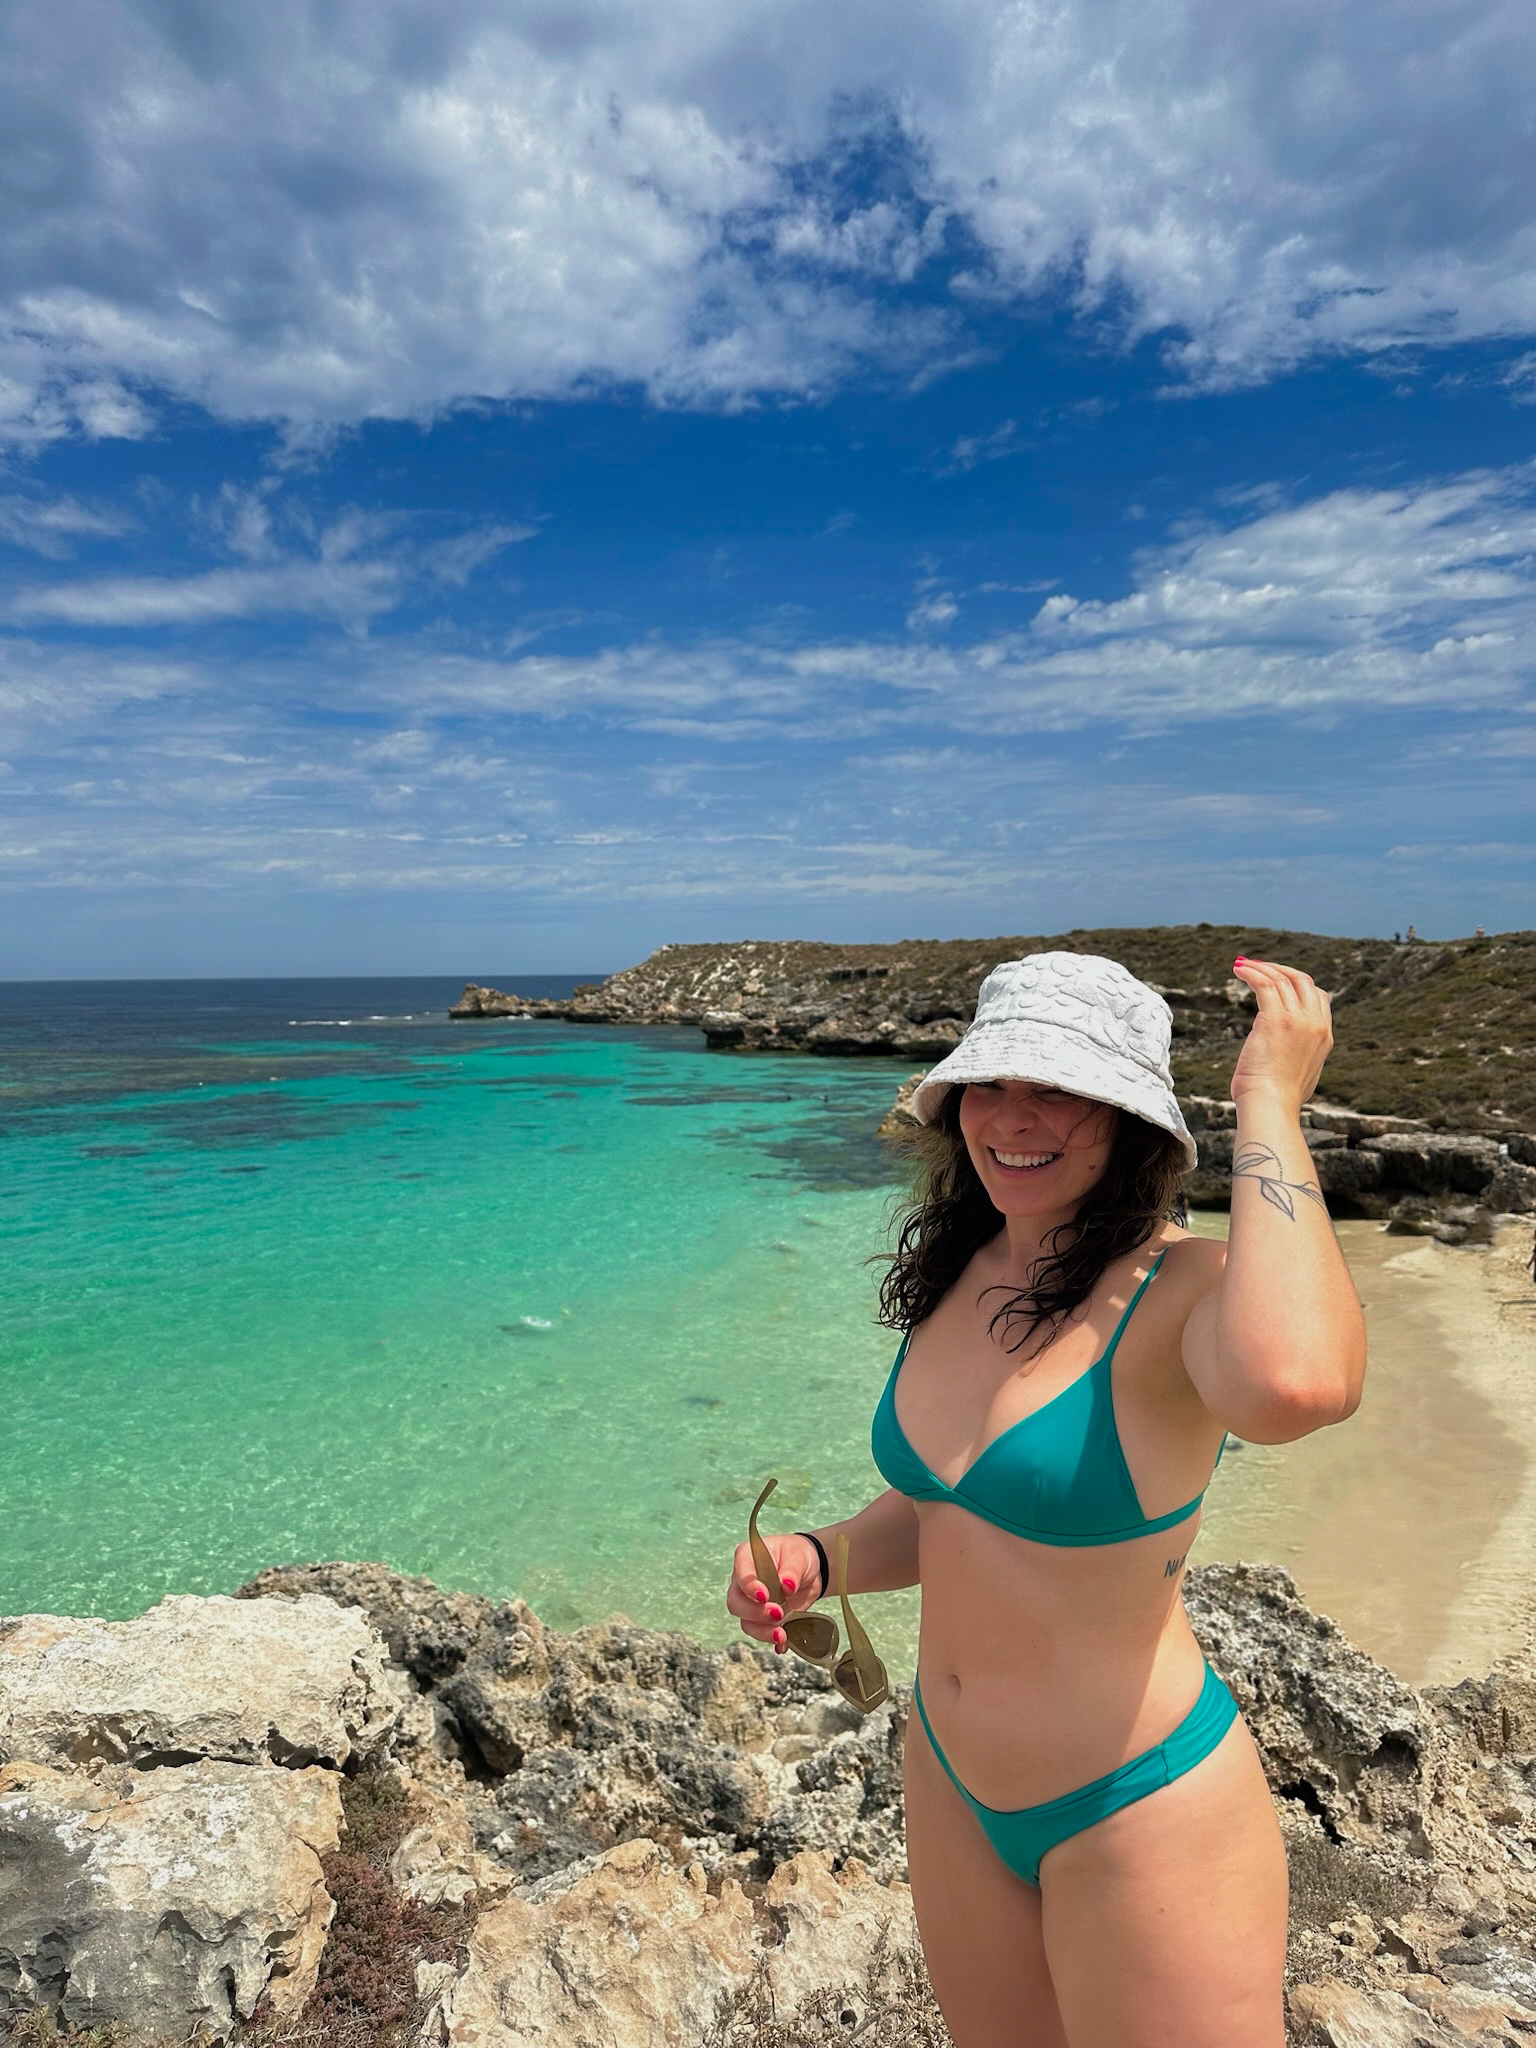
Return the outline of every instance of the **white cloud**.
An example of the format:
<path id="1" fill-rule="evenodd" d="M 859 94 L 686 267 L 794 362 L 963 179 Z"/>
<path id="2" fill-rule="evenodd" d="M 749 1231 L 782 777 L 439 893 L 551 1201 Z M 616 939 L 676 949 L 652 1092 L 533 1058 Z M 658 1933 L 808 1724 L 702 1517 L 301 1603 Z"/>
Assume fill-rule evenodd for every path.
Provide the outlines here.
<path id="1" fill-rule="evenodd" d="M 17 589 L 0 611 L 15 623 L 131 629 L 171 626 L 194 628 L 234 619 L 314 617 L 356 626 L 397 607 L 411 590 L 426 585 L 462 587 L 502 550 L 533 535 L 533 526 L 481 525 L 440 539 L 406 546 L 397 536 L 405 521 L 348 512 L 319 532 L 309 532 L 301 509 L 273 503 L 273 490 L 252 491 L 226 486 L 207 509 L 204 524 L 219 546 L 242 566 L 218 566 L 190 576 L 100 575 Z"/>
<path id="2" fill-rule="evenodd" d="M 652 638 L 577 654 L 526 653 L 503 659 L 405 644 L 360 647 L 330 670 L 348 698 L 438 715 L 601 720 L 621 726 L 726 741 L 863 735 L 918 724 L 958 733 L 1064 731 L 1103 722 L 1138 728 L 1256 717 L 1514 708 L 1533 702 L 1530 648 L 1536 641 L 1536 478 L 1524 467 L 1387 490 L 1342 490 L 1295 506 L 1274 505 L 1233 528 L 1202 530 L 1138 555 L 1132 589 L 1117 601 L 1082 601 L 1065 592 L 1047 597 L 1025 624 L 969 641 L 928 637 L 959 613 L 949 592 L 928 593 L 911 610 L 906 638 L 818 641 L 722 638 L 679 645 Z"/>
<path id="3" fill-rule="evenodd" d="M 1022 451 L 1016 421 L 1008 418 L 997 428 L 984 435 L 961 436 L 955 442 L 939 472 L 944 475 L 967 472 L 982 463 L 1006 458 Z"/>
<path id="4" fill-rule="evenodd" d="M 142 435 L 155 391 L 304 431 L 376 416 L 423 416 L 465 397 L 566 394 L 614 380 L 690 405 L 819 392 L 870 358 L 918 374 L 962 351 L 965 306 L 1061 289 L 1126 335 L 1174 329 L 1178 373 L 1213 383 L 1261 376 L 1318 350 L 1536 333 L 1536 182 L 1523 175 L 1536 16 L 1503 0 L 1230 8 L 1209 0 L 1016 7 L 1003 0 L 736 0 L 624 0 L 531 9 L 503 0 L 278 0 L 243 10 L 64 0 L 10 13 L 3 104 L 13 195 L 0 283 L 0 433 L 25 446 L 65 433 Z"/>
<path id="5" fill-rule="evenodd" d="M 274 569 L 219 569 L 187 577 L 122 576 L 85 579 L 31 589 L 10 601 L 8 616 L 21 621 L 99 627 L 197 626 L 231 619 L 313 614 L 354 621 L 392 608 L 398 600 L 399 571 L 388 561 L 335 562 L 291 562 Z"/>
<path id="6" fill-rule="evenodd" d="M 984 638 L 714 639 L 680 647 L 655 638 L 579 653 L 471 653 L 424 633 L 369 639 L 329 630 L 284 654 L 145 660 L 114 649 L 0 638 L 0 723 L 12 767 L 0 809 L 0 851 L 14 885 L 117 888 L 133 873 L 160 885 L 232 886 L 272 873 L 320 890 L 508 890 L 560 900 L 898 898 L 999 902 L 1030 877 L 1065 902 L 1088 874 L 1174 874 L 1189 848 L 1221 846 L 1221 887 L 1284 890 L 1265 868 L 1334 848 L 1337 869 L 1357 877 L 1414 822 L 1416 893 L 1435 879 L 1435 845 L 1520 847 L 1536 635 L 1536 507 L 1528 469 L 1287 503 L 1253 494 L 1238 525 L 1195 531 L 1141 555 L 1120 599 L 1026 596 L 1016 627 Z M 231 495 L 206 520 L 247 552 L 222 577 L 296 579 L 325 565 L 293 553 L 291 522 L 271 493 L 269 525 Z M 94 620 L 170 603 L 93 577 Z M 369 529 L 354 552 L 387 576 L 406 542 Z M 1335 728 L 1297 746 L 1299 720 Z M 1107 800 L 1083 804 L 1085 775 Z"/>
<path id="7" fill-rule="evenodd" d="M 0 496 L 0 539 L 48 558 L 63 559 L 72 554 L 72 541 L 116 537 L 128 531 L 128 523 L 120 514 L 84 504 L 68 495 L 53 500 L 15 494 Z"/>
<path id="8" fill-rule="evenodd" d="M 464 588 L 475 574 L 508 547 L 534 537 L 538 529 L 529 523 L 510 526 L 492 523 L 430 544 L 418 556 L 422 569 L 436 583 L 457 588 Z"/>
<path id="9" fill-rule="evenodd" d="M 908 630 L 914 632 L 941 630 L 953 623 L 959 613 L 959 606 L 950 592 L 939 592 L 918 599 L 905 615 Z"/>
<path id="10" fill-rule="evenodd" d="M 127 706 L 209 697 L 217 691 L 214 679 L 198 662 L 107 653 L 95 647 L 51 646 L 12 636 L 0 636 L 0 712 L 8 741 L 20 759 L 23 739 L 36 731 L 105 718 Z"/>
<path id="11" fill-rule="evenodd" d="M 1502 643 L 1535 596 L 1536 506 L 1529 497 L 1534 473 L 1520 469 L 1392 490 L 1341 490 L 1299 506 L 1277 508 L 1232 530 L 1203 533 L 1141 558 L 1136 591 L 1118 602 L 1082 603 L 1064 594 L 1047 599 L 1036 619 L 1036 634 L 1057 644 L 1149 640 L 1180 648 L 1239 645 L 1317 655 L 1336 650 L 1358 655 L 1388 640 L 1426 654 L 1483 654 Z"/>

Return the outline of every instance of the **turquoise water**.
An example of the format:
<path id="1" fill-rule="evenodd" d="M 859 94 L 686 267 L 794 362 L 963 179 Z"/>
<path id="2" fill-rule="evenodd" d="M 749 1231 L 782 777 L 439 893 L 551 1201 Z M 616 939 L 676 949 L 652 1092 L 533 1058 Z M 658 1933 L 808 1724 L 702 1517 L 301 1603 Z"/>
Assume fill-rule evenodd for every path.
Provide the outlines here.
<path id="1" fill-rule="evenodd" d="M 0 1609 L 128 1615 L 169 1591 L 227 1591 L 268 1563 L 374 1557 L 449 1586 L 525 1597 L 549 1623 L 564 1628 L 616 1612 L 723 1644 L 738 1634 L 721 1601 L 747 1507 L 768 1472 L 780 1475 L 777 1527 L 828 1522 L 882 1489 L 868 1452 L 869 1420 L 895 1344 L 873 1321 L 875 1268 L 892 1192 L 874 1130 L 900 1076 L 893 1064 L 707 1054 L 695 1032 L 618 1031 L 518 1022 L 450 1026 L 416 984 L 365 997 L 398 1014 L 360 1017 L 355 988 L 294 984 L 212 1004 L 164 990 L 40 1008 L 37 991 L 0 991 L 0 1131 L 6 1271 L 4 1516 L 0 1520 Z M 917 1604 L 913 1592 L 870 1599 L 869 1620 L 895 1675 L 909 1675 Z"/>

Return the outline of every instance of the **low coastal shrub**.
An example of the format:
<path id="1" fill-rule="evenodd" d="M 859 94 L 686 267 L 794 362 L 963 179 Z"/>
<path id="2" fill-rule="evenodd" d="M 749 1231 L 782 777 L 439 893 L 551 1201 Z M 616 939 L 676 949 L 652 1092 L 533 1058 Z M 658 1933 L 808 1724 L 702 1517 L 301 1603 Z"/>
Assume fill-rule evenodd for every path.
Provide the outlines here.
<path id="1" fill-rule="evenodd" d="M 50 2013 L 45 2010 L 35 2010 L 12 2020 L 0 2015 L 0 2041 L 7 2048 L 162 2048 L 162 2044 L 145 2042 L 141 2037 L 132 2036 L 126 2029 L 113 2025 L 61 2034 Z"/>
<path id="2" fill-rule="evenodd" d="M 418 1963 L 461 1960 L 475 1917 L 472 1907 L 424 1907 L 403 1899 L 389 1877 L 389 1862 L 410 1824 L 406 1794 L 392 1774 L 381 1772 L 343 1780 L 342 1793 L 346 1824 L 342 1847 L 322 1861 L 327 1885 L 336 1907 L 314 1992 L 299 2015 L 276 2021 L 259 2008 L 238 2039 L 247 2048 L 404 2048 L 417 2037 L 428 2006 L 415 1989 Z"/>
<path id="3" fill-rule="evenodd" d="M 1302 1837 L 1288 1843 L 1291 1934 L 1320 1930 L 1359 1912 L 1376 1922 L 1399 1916 L 1421 1902 L 1411 1888 L 1364 1854 L 1321 1838 Z"/>

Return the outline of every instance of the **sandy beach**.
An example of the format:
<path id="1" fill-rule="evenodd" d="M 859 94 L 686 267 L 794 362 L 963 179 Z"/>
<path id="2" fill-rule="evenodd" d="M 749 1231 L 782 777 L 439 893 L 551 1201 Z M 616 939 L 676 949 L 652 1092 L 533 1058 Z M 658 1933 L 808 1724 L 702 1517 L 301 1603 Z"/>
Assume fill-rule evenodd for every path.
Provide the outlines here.
<path id="1" fill-rule="evenodd" d="M 1526 1266 L 1531 1250 L 1530 1222 L 1507 1223 L 1491 1248 L 1465 1248 L 1387 1234 L 1374 1222 L 1342 1221 L 1337 1228 L 1366 1308 L 1371 1355 L 1365 1397 L 1350 1422 L 1290 1445 L 1230 1447 L 1207 1500 L 1206 1520 L 1194 1554 L 1202 1562 L 1243 1558 L 1280 1563 L 1293 1573 L 1307 1602 L 1333 1617 L 1359 1645 L 1411 1683 L 1452 1683 L 1536 1645 L 1536 1292 Z M 1222 1236 L 1227 1218 L 1202 1215 L 1195 1227 Z"/>

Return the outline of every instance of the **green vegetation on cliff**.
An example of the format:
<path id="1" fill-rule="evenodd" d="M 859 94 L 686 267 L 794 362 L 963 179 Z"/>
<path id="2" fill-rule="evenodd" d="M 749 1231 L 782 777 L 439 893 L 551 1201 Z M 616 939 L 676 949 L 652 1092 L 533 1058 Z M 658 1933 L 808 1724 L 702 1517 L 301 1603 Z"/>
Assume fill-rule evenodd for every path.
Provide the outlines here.
<path id="1" fill-rule="evenodd" d="M 1108 952 L 1146 980 L 1188 988 L 1192 981 L 1224 978 L 1237 951 L 1300 967 L 1333 994 L 1335 1042 L 1321 1091 L 1328 1100 L 1365 1112 L 1424 1118 L 1438 1127 L 1473 1130 L 1536 1126 L 1536 931 L 1437 943 L 1338 939 L 1297 932 L 1199 926 L 1068 934 L 1056 943 L 1074 950 Z M 1174 1074 L 1181 1093 L 1223 1094 L 1230 1078 L 1231 1053 L 1179 1031 L 1174 1044 Z"/>

